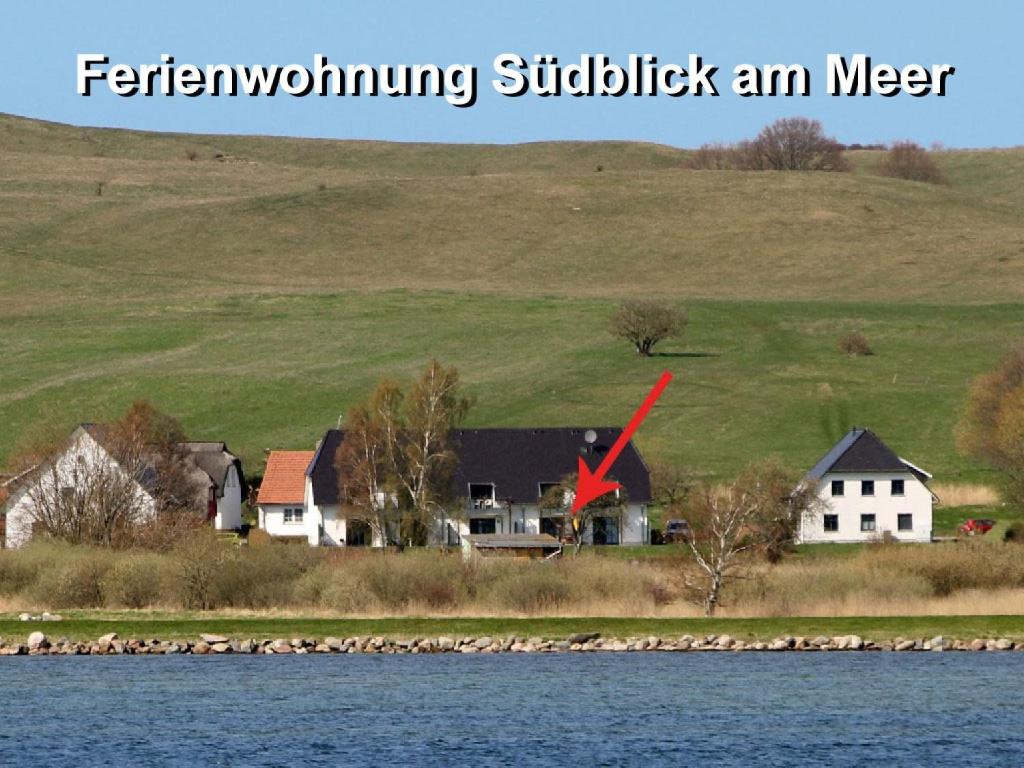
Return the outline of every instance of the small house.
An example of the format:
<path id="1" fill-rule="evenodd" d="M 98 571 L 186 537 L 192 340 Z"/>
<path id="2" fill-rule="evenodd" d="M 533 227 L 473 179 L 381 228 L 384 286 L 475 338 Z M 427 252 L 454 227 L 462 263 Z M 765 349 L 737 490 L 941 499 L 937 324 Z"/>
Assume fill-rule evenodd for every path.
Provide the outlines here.
<path id="1" fill-rule="evenodd" d="M 307 470 L 315 455 L 315 451 L 285 451 L 277 450 L 269 454 L 264 475 L 257 498 L 259 528 L 274 537 L 291 539 L 302 538 L 317 544 L 317 529 L 313 526 L 311 534 L 305 506 Z"/>

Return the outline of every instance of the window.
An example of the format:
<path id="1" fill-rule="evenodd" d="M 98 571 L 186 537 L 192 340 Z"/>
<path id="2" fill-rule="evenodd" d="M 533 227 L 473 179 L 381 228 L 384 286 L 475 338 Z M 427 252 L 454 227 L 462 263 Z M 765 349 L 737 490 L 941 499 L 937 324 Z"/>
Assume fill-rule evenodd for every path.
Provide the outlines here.
<path id="1" fill-rule="evenodd" d="M 861 521 L 860 530 L 863 532 L 874 532 L 876 529 L 876 518 L 875 514 L 861 514 Z"/>
<path id="2" fill-rule="evenodd" d="M 833 480 L 831 483 L 831 495 L 834 497 L 840 497 L 844 496 L 845 485 L 843 480 Z"/>
<path id="3" fill-rule="evenodd" d="M 469 522 L 470 534 L 493 534 L 497 532 L 497 522 L 496 518 L 471 518 Z"/>
<path id="4" fill-rule="evenodd" d="M 824 532 L 838 532 L 838 514 L 824 514 L 823 519 L 824 524 L 823 527 Z"/>
<path id="5" fill-rule="evenodd" d="M 891 482 L 891 495 L 896 496 L 904 496 L 904 479 L 893 479 Z"/>
<path id="6" fill-rule="evenodd" d="M 912 531 L 913 529 L 912 514 L 906 513 L 902 513 L 897 515 L 897 529 L 900 531 Z"/>
<path id="7" fill-rule="evenodd" d="M 283 511 L 283 522 L 287 524 L 301 524 L 303 521 L 304 510 L 301 508 L 285 508 Z"/>
<path id="8" fill-rule="evenodd" d="M 874 480 L 861 480 L 861 496 L 874 496 L 875 491 L 874 484 Z"/>

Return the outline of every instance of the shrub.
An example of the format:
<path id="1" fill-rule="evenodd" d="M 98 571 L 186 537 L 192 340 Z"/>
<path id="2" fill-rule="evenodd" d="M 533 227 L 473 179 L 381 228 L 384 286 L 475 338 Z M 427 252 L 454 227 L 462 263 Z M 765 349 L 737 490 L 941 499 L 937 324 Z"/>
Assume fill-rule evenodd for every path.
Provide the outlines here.
<path id="1" fill-rule="evenodd" d="M 161 602 L 166 585 L 166 572 L 167 559 L 151 553 L 137 552 L 125 556 L 108 571 L 102 581 L 102 590 L 105 604 L 109 607 L 123 607 L 133 609 L 149 607 Z"/>
<path id="2" fill-rule="evenodd" d="M 205 610 L 217 607 L 214 590 L 217 580 L 222 574 L 223 566 L 230 554 L 225 544 L 217 539 L 215 534 L 210 530 L 199 530 L 183 539 L 175 549 L 175 583 L 177 587 L 177 598 L 181 605 L 187 608 Z"/>
<path id="3" fill-rule="evenodd" d="M 108 550 L 75 549 L 68 547 L 68 558 L 42 571 L 30 591 L 35 602 L 50 608 L 95 608 L 104 606 L 103 583 L 107 573 L 115 562 L 115 556 Z"/>
<path id="4" fill-rule="evenodd" d="M 568 604 L 571 596 L 569 583 L 555 563 L 536 564 L 528 563 L 517 564 L 513 562 L 500 564 L 509 567 L 501 568 L 501 573 L 487 585 L 486 602 L 497 607 L 511 609 L 520 613 L 527 613 L 552 610 Z"/>
<path id="5" fill-rule="evenodd" d="M 841 336 L 838 341 L 838 347 L 841 352 L 851 357 L 868 356 L 874 354 L 866 337 L 861 333 L 857 332 L 853 332 Z"/>
<path id="6" fill-rule="evenodd" d="M 945 178 L 929 152 L 914 142 L 904 141 L 894 143 L 885 154 L 876 169 L 878 174 L 889 177 L 912 181 L 936 184 L 945 184 Z"/>

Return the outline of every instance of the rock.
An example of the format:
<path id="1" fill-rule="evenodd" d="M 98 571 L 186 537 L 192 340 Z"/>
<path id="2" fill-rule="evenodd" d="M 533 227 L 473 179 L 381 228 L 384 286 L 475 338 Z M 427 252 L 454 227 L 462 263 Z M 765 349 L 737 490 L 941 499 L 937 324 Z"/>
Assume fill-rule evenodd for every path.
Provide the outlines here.
<path id="1" fill-rule="evenodd" d="M 253 653 L 255 644 L 252 639 L 248 639 L 240 642 L 237 651 L 238 653 L 249 654 Z"/>
<path id="2" fill-rule="evenodd" d="M 732 637 L 728 634 L 724 634 L 717 638 L 716 644 L 718 648 L 724 649 L 728 649 L 733 645 L 734 641 Z"/>
<path id="3" fill-rule="evenodd" d="M 851 650 L 861 650 L 865 644 L 862 638 L 856 635 L 850 635 L 846 637 L 847 647 Z"/>
<path id="4" fill-rule="evenodd" d="M 211 652 L 211 646 L 204 641 L 200 641 L 193 646 L 193 653 L 199 655 L 205 655 Z"/>
<path id="5" fill-rule="evenodd" d="M 493 641 L 491 637 L 484 636 L 478 639 L 472 644 L 478 649 L 483 649 L 489 647 Z"/>
<path id="6" fill-rule="evenodd" d="M 475 644 L 471 644 L 469 645 L 463 645 L 460 650 L 462 654 L 475 653 L 479 653 L 480 649 L 475 646 Z"/>
<path id="7" fill-rule="evenodd" d="M 968 648 L 973 651 L 980 651 L 986 649 L 986 642 L 979 638 L 975 638 L 977 639 L 972 640 Z"/>
<path id="8" fill-rule="evenodd" d="M 904 640 L 900 642 L 895 644 L 894 649 L 896 651 L 907 651 L 912 650 L 915 646 L 915 640 Z"/>
<path id="9" fill-rule="evenodd" d="M 211 646 L 215 644 L 226 643 L 229 641 L 228 637 L 216 634 L 200 634 L 200 639 Z"/>
<path id="10" fill-rule="evenodd" d="M 947 646 L 947 642 L 943 636 L 940 635 L 933 637 L 928 643 L 930 651 L 942 652 Z"/>
<path id="11" fill-rule="evenodd" d="M 116 632 L 112 632 L 102 636 L 98 639 L 98 643 L 108 645 L 118 638 L 118 634 Z"/>
<path id="12" fill-rule="evenodd" d="M 167 646 L 165 650 L 165 654 L 179 654 L 182 650 L 180 645 L 172 642 Z"/>
<path id="13" fill-rule="evenodd" d="M 568 641 L 556 641 L 553 646 L 556 650 L 565 651 L 570 649 L 571 645 Z"/>
<path id="14" fill-rule="evenodd" d="M 332 650 L 337 651 L 341 649 L 344 645 L 344 641 L 339 638 L 331 636 L 326 638 L 325 639 L 323 644 L 327 646 Z"/>
<path id="15" fill-rule="evenodd" d="M 995 650 L 1011 650 L 1013 647 L 1013 643 L 1009 640 L 1005 638 L 1001 638 L 996 641 L 995 646 Z"/>
<path id="16" fill-rule="evenodd" d="M 590 632 L 592 633 L 576 633 L 571 635 L 566 639 L 571 643 L 576 643 L 583 644 L 591 641 L 596 640 L 600 637 L 599 633 Z"/>
<path id="17" fill-rule="evenodd" d="M 20 621 L 30 621 L 34 618 L 28 613 L 21 613 L 18 617 Z"/>
<path id="18" fill-rule="evenodd" d="M 286 639 L 276 639 L 269 647 L 272 653 L 283 654 L 292 653 L 293 647 Z"/>
<path id="19" fill-rule="evenodd" d="M 449 651 L 453 650 L 455 646 L 455 642 L 452 638 L 446 637 L 439 637 L 437 641 L 437 645 L 440 650 L 445 651 Z"/>
<path id="20" fill-rule="evenodd" d="M 218 642 L 210 645 L 210 649 L 213 653 L 218 654 L 232 653 L 234 649 L 226 642 Z"/>
<path id="21" fill-rule="evenodd" d="M 44 612 L 40 617 L 42 621 L 61 621 L 64 619 L 61 615 Z"/>
<path id="22" fill-rule="evenodd" d="M 38 631 L 30 633 L 27 639 L 27 644 L 30 650 L 32 650 L 49 647 L 49 643 L 45 634 Z"/>

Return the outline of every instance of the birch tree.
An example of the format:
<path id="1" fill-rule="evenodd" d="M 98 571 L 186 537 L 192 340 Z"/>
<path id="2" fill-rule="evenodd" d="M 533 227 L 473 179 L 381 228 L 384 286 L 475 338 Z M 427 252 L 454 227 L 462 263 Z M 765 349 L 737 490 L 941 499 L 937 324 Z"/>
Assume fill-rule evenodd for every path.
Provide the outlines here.
<path id="1" fill-rule="evenodd" d="M 349 412 L 344 439 L 334 460 L 339 472 L 339 486 L 346 509 L 355 518 L 366 522 L 386 542 L 396 523 L 402 540 L 421 544 L 426 542 L 430 528 L 442 512 L 453 509 L 456 501 L 452 487 L 457 455 L 452 433 L 471 408 L 471 399 L 462 394 L 458 371 L 433 360 L 405 394 L 394 382 L 382 382 L 368 403 Z"/>
<path id="2" fill-rule="evenodd" d="M 759 550 L 773 562 L 792 542 L 801 519 L 809 514 L 817 499 L 815 489 L 797 481 L 774 460 L 750 465 L 730 484 L 723 488 L 705 484 L 689 494 L 684 507 L 690 528 L 690 537 L 686 540 L 689 550 L 704 579 L 698 587 L 707 616 L 713 616 L 719 604 L 723 586 L 744 562 L 746 554 Z"/>

